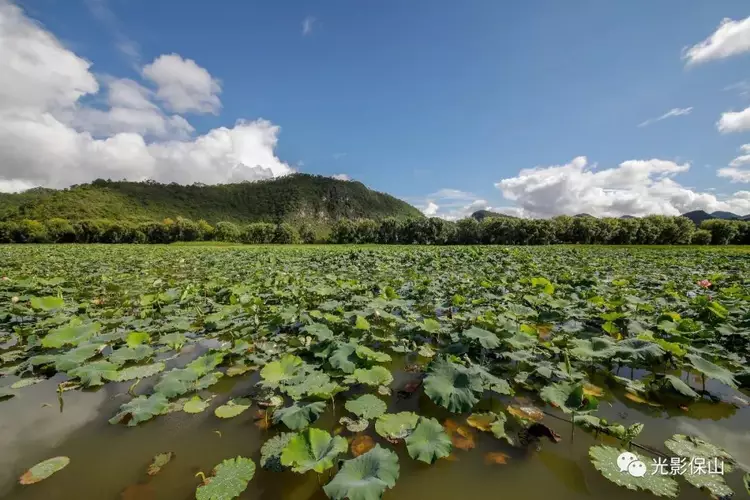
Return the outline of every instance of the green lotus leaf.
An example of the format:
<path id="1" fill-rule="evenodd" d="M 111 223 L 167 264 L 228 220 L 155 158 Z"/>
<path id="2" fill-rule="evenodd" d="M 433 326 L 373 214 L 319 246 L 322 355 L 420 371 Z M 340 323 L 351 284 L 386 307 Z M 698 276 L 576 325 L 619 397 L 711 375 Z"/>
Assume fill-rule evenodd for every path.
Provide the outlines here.
<path id="1" fill-rule="evenodd" d="M 186 365 L 185 369 L 192 371 L 201 377 L 207 374 L 213 370 L 223 362 L 225 355 L 223 352 L 214 352 L 202 356 L 192 361 Z"/>
<path id="2" fill-rule="evenodd" d="M 636 477 L 625 471 L 621 472 L 616 460 L 620 454 L 627 450 L 623 450 L 608 446 L 599 445 L 589 448 L 589 456 L 593 465 L 604 477 L 618 485 L 623 486 L 631 490 L 646 490 L 658 496 L 676 498 L 679 490 L 678 484 L 672 477 L 664 475 L 647 473 L 641 477 Z M 637 459 L 646 464 L 652 463 L 649 458 L 634 453 Z"/>
<path id="3" fill-rule="evenodd" d="M 154 351 L 153 348 L 147 345 L 138 345 L 134 347 L 121 347 L 113 351 L 108 357 L 109 361 L 117 364 L 122 365 L 130 361 L 135 361 L 137 362 L 152 356 Z"/>
<path id="4" fill-rule="evenodd" d="M 211 386 L 215 384 L 223 377 L 223 373 L 219 372 L 211 372 L 200 378 L 195 382 L 194 390 L 201 390 L 206 389 Z"/>
<path id="5" fill-rule="evenodd" d="M 691 366 L 707 377 L 718 381 L 733 388 L 738 388 L 732 372 L 707 360 L 700 356 L 692 354 L 685 355 Z"/>
<path id="6" fill-rule="evenodd" d="M 746 489 L 749 495 L 750 495 L 750 473 L 746 473 L 743 477 L 743 482 Z"/>
<path id="7" fill-rule="evenodd" d="M 544 387 L 540 392 L 541 398 L 546 402 L 561 409 L 566 413 L 580 413 L 595 410 L 598 406 L 598 402 L 594 397 L 585 395 L 583 384 L 579 383 L 563 382 L 559 382 Z"/>
<path id="8" fill-rule="evenodd" d="M 676 455 L 682 457 L 689 459 L 702 458 L 708 460 L 718 459 L 724 463 L 724 472 L 731 472 L 737 463 L 731 455 L 725 450 L 697 437 L 680 434 L 675 434 L 665 442 L 665 446 Z"/>
<path id="9" fill-rule="evenodd" d="M 682 476 L 687 482 L 696 487 L 710 493 L 712 498 L 729 499 L 734 495 L 734 491 L 727 485 L 724 476 L 720 474 L 713 474 L 703 473 L 694 474 L 690 472 L 690 468 L 688 465 L 688 469 Z"/>
<path id="10" fill-rule="evenodd" d="M 195 500 L 230 500 L 239 497 L 246 488 L 249 482 L 254 477 L 256 465 L 251 459 L 239 456 L 233 459 L 226 459 L 214 468 L 213 475 L 205 479 L 204 483 L 196 489 Z"/>
<path id="11" fill-rule="evenodd" d="M 60 309 L 64 307 L 64 301 L 61 297 L 49 296 L 43 297 L 31 297 L 30 302 L 31 307 L 36 310 L 40 310 L 47 311 L 53 310 Z"/>
<path id="12" fill-rule="evenodd" d="M 350 356 L 355 353 L 355 346 L 348 344 L 339 344 L 335 351 L 330 355 L 329 361 L 332 367 L 338 369 L 347 374 L 351 374 L 355 371 L 356 367 L 355 363 L 350 360 Z"/>
<path id="13" fill-rule="evenodd" d="M 195 371 L 184 369 L 174 369 L 163 374 L 159 382 L 155 385 L 154 390 L 168 398 L 173 398 L 195 390 L 195 384 L 199 377 Z"/>
<path id="14" fill-rule="evenodd" d="M 616 343 L 616 356 L 628 359 L 633 362 L 649 362 L 661 358 L 665 352 L 658 344 L 645 340 L 637 338 L 629 338 Z"/>
<path id="15" fill-rule="evenodd" d="M 66 372 L 81 365 L 91 358 L 95 356 L 101 352 L 103 346 L 89 344 L 85 344 L 69 350 L 65 353 L 55 356 L 51 356 L 43 360 L 44 356 L 37 356 L 30 358 L 29 362 L 33 365 L 41 364 L 54 363 L 56 370 Z"/>
<path id="16" fill-rule="evenodd" d="M 362 345 L 357 345 L 355 351 L 356 355 L 360 358 L 379 363 L 390 362 L 391 358 L 388 354 L 380 352 L 375 351 L 366 346 Z"/>
<path id="17" fill-rule="evenodd" d="M 503 342 L 507 343 L 512 347 L 517 350 L 523 350 L 530 349 L 538 343 L 537 338 L 527 334 L 518 332 L 512 336 L 508 338 L 503 339 Z"/>
<path id="18" fill-rule="evenodd" d="M 119 382 L 145 378 L 155 375 L 163 371 L 166 365 L 162 362 L 158 362 L 154 364 L 133 366 L 123 369 L 117 372 L 114 380 Z"/>
<path id="19" fill-rule="evenodd" d="M 87 387 L 103 385 L 105 380 L 118 380 L 118 365 L 107 361 L 95 361 L 73 369 L 68 372 L 69 377 L 79 378 L 82 384 Z"/>
<path id="20" fill-rule="evenodd" d="M 356 399 L 351 400 L 346 402 L 345 407 L 347 410 L 364 419 L 370 419 L 379 417 L 386 412 L 387 406 L 381 399 L 371 394 L 366 394 Z"/>
<path id="21" fill-rule="evenodd" d="M 299 400 L 306 396 L 314 396 L 328 399 L 333 395 L 344 389 L 339 384 L 332 382 L 329 376 L 323 372 L 315 371 L 314 372 L 305 374 L 288 381 L 288 385 L 283 385 L 280 389 L 294 399 Z"/>
<path id="22" fill-rule="evenodd" d="M 343 465 L 331 482 L 324 486 L 324 491 L 328 497 L 334 500 L 379 500 L 387 489 L 393 488 L 399 476 L 399 468 L 398 457 L 394 452 L 377 445 L 369 451 L 353 459 L 345 461 Z"/>
<path id="23" fill-rule="evenodd" d="M 612 339 L 608 337 L 595 337 L 591 339 L 576 339 L 572 340 L 573 348 L 569 352 L 572 357 L 583 360 L 600 359 L 605 359 L 613 357 L 617 351 L 616 342 Z"/>
<path id="24" fill-rule="evenodd" d="M 375 425 L 376 433 L 389 440 L 402 439 L 406 438 L 409 434 L 416 426 L 420 417 L 412 412 L 402 412 L 394 414 L 384 414 L 377 418 Z"/>
<path id="25" fill-rule="evenodd" d="M 430 464 L 438 459 L 449 455 L 452 448 L 452 444 L 450 436 L 446 433 L 442 426 L 436 419 L 421 417 L 419 423 L 411 434 L 405 438 L 408 452 L 411 457 L 417 460 Z"/>
<path id="26" fill-rule="evenodd" d="M 424 344 L 419 347 L 418 352 L 419 356 L 430 358 L 434 357 L 436 353 L 429 344 Z"/>
<path id="27" fill-rule="evenodd" d="M 441 328 L 441 324 L 437 321 L 433 319 L 429 318 L 425 318 L 420 325 L 423 330 L 429 333 L 435 333 L 439 332 Z"/>
<path id="28" fill-rule="evenodd" d="M 271 438 L 264 443 L 261 448 L 261 453 L 260 464 L 263 469 L 269 470 L 275 472 L 281 472 L 286 469 L 281 463 L 281 455 L 283 450 L 289 442 L 297 433 L 289 432 L 287 433 L 282 433 Z"/>
<path id="29" fill-rule="evenodd" d="M 45 460 L 33 466 L 19 478 L 19 483 L 23 485 L 28 485 L 37 483 L 47 478 L 66 467 L 70 462 L 69 457 L 63 456 L 59 456 Z"/>
<path id="30" fill-rule="evenodd" d="M 214 410 L 215 417 L 216 416 L 223 419 L 236 417 L 250 408 L 252 404 L 250 400 L 242 398 L 240 399 L 234 399 L 229 401 L 225 404 L 218 407 Z"/>
<path id="31" fill-rule="evenodd" d="M 42 377 L 32 377 L 28 378 L 23 378 L 13 383 L 10 387 L 12 389 L 19 389 L 33 385 L 45 381 L 46 379 Z"/>
<path id="32" fill-rule="evenodd" d="M 147 474 L 150 476 L 156 475 L 165 466 L 169 463 L 174 456 L 174 452 L 168 452 L 155 455 L 152 461 L 147 470 Z"/>
<path id="33" fill-rule="evenodd" d="M 162 345 L 165 345 L 172 349 L 178 350 L 182 348 L 187 341 L 187 337 L 181 333 L 168 333 L 160 336 L 157 342 Z"/>
<path id="34" fill-rule="evenodd" d="M 58 348 L 67 345 L 77 345 L 89 339 L 98 333 L 101 329 L 101 324 L 97 322 L 87 323 L 82 323 L 79 319 L 74 319 L 66 326 L 55 329 L 46 335 L 42 340 L 42 346 L 46 348 Z"/>
<path id="35" fill-rule="evenodd" d="M 357 433 L 362 432 L 368 428 L 370 423 L 368 419 L 363 419 L 355 420 L 345 416 L 339 419 L 339 423 L 345 426 L 349 432 Z"/>
<path id="36" fill-rule="evenodd" d="M 391 372 L 387 369 L 381 366 L 375 366 L 368 369 L 355 369 L 351 377 L 358 383 L 366 384 L 372 386 L 389 385 L 393 380 Z"/>
<path id="37" fill-rule="evenodd" d="M 442 360 L 437 360 L 431 366 L 430 371 L 424 382 L 424 391 L 432 401 L 454 413 L 459 413 L 470 411 L 483 391 L 482 379 L 472 374 L 471 370 L 456 364 Z"/>
<path id="38" fill-rule="evenodd" d="M 280 408 L 274 411 L 273 416 L 274 425 L 282 422 L 291 430 L 299 431 L 305 428 L 315 421 L 318 417 L 326 408 L 326 403 L 322 402 L 314 402 L 300 406 L 296 403 L 289 407 L 285 408 Z"/>
<path id="39" fill-rule="evenodd" d="M 127 347 L 134 348 L 141 345 L 148 344 L 150 341 L 150 335 L 146 332 L 130 332 L 126 337 L 126 343 Z"/>
<path id="40" fill-rule="evenodd" d="M 168 399 L 162 394 L 156 393 L 149 396 L 139 396 L 124 404 L 120 407 L 120 411 L 108 421 L 113 424 L 119 423 L 127 419 L 127 426 L 135 426 L 140 423 L 147 421 L 158 415 L 164 414 L 168 408 Z"/>
<path id="41" fill-rule="evenodd" d="M 304 364 L 303 360 L 295 355 L 288 354 L 281 357 L 280 359 L 267 364 L 262 368 L 260 374 L 263 379 L 263 385 L 266 387 L 277 387 L 282 383 L 287 381 L 299 375 L 303 368 Z"/>
<path id="42" fill-rule="evenodd" d="M 470 340 L 477 341 L 484 349 L 494 349 L 500 346 L 500 341 L 494 333 L 484 329 L 473 326 L 470 329 L 463 331 L 462 336 Z"/>
<path id="43" fill-rule="evenodd" d="M 292 437 L 284 448 L 281 455 L 281 462 L 283 466 L 291 467 L 294 472 L 303 473 L 311 470 L 320 473 L 332 467 L 337 456 L 347 450 L 348 444 L 345 438 L 338 436 L 332 437 L 326 430 L 311 428 Z"/>
<path id="44" fill-rule="evenodd" d="M 370 328 L 370 324 L 365 317 L 358 315 L 356 317 L 355 325 L 354 325 L 356 329 L 361 330 L 369 330 Z"/>
<path id="45" fill-rule="evenodd" d="M 194 414 L 200 413 L 206 410 L 210 403 L 210 399 L 206 400 L 201 399 L 200 397 L 196 395 L 186 402 L 184 404 L 182 409 L 185 413 Z"/>
<path id="46" fill-rule="evenodd" d="M 333 338 L 333 333 L 327 325 L 320 323 L 313 323 L 308 325 L 303 328 L 303 331 L 308 334 L 312 335 L 316 337 L 318 341 L 322 341 L 329 340 Z"/>
<path id="47" fill-rule="evenodd" d="M 676 376 L 668 374 L 651 381 L 648 387 L 649 391 L 658 395 L 669 395 L 688 398 L 693 400 L 699 398 L 698 393 L 692 389 L 689 385 Z"/>
<path id="48" fill-rule="evenodd" d="M 484 390 L 490 390 L 499 394 L 509 395 L 513 395 L 514 391 L 506 380 L 494 375 L 480 365 L 475 365 L 469 368 L 471 374 L 477 376 L 481 379 Z"/>

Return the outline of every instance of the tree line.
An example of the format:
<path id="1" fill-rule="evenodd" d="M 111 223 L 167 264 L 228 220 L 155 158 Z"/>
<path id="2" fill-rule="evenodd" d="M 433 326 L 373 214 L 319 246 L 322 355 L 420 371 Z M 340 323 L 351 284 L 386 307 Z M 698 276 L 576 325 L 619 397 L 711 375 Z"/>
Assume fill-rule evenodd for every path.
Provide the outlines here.
<path id="1" fill-rule="evenodd" d="M 260 244 L 329 243 L 342 244 L 414 244 L 437 245 L 466 244 L 542 245 L 555 244 L 598 244 L 703 245 L 750 244 L 750 221 L 714 219 L 704 221 L 698 229 L 687 217 L 654 216 L 639 218 L 605 218 L 561 216 L 549 219 L 525 219 L 506 217 L 493 217 L 478 221 L 471 217 L 454 222 L 436 218 L 422 218 L 408 219 L 386 218 L 379 221 L 368 219 L 341 219 L 334 223 L 327 234 L 319 234 L 311 224 L 267 223 L 238 224 L 231 222 L 218 222 L 214 226 L 203 220 L 194 221 L 183 217 L 165 219 L 159 222 L 138 222 L 103 220 L 70 221 L 58 218 L 41 221 L 28 219 L 0 222 L 0 243 L 147 243 L 162 244 L 181 241 L 215 241 Z"/>

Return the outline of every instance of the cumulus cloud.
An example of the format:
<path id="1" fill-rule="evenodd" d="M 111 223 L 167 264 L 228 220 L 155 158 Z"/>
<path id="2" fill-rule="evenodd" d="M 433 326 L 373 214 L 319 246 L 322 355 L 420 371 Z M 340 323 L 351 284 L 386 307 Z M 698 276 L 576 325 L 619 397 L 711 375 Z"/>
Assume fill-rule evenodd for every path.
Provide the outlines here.
<path id="1" fill-rule="evenodd" d="M 709 37 L 697 44 L 684 50 L 683 54 L 683 58 L 689 65 L 701 63 L 713 60 L 717 60 L 744 53 L 750 51 L 750 17 L 737 21 L 726 18 L 722 20 L 718 28 Z"/>
<path id="2" fill-rule="evenodd" d="M 345 181 L 349 181 L 352 179 L 351 178 L 348 174 L 340 173 L 342 174 L 338 174 L 332 175 L 332 178 L 339 180 Z"/>
<path id="3" fill-rule="evenodd" d="M 505 214 L 518 216 L 522 215 L 520 210 L 514 207 L 494 207 L 486 200 L 479 197 L 472 193 L 450 188 L 444 188 L 430 194 L 423 199 L 417 200 L 412 200 L 415 204 L 425 215 L 437 217 L 453 221 L 468 217 L 473 213 L 479 210 L 490 210 Z"/>
<path id="4" fill-rule="evenodd" d="M 157 85 L 156 97 L 162 101 L 169 109 L 179 113 L 189 112 L 218 114 L 221 104 L 218 95 L 221 91 L 221 86 L 219 81 L 211 76 L 209 72 L 191 59 L 184 59 L 178 54 L 160 55 L 153 63 L 144 67 L 142 73 L 144 77 Z"/>
<path id="5" fill-rule="evenodd" d="M 288 174 L 294 170 L 274 154 L 280 128 L 266 120 L 238 121 L 231 127 L 220 127 L 194 138 L 192 125 L 181 115 L 167 115 L 153 100 L 162 99 L 174 109 L 208 112 L 218 109 L 218 83 L 206 70 L 176 55 L 162 56 L 144 70 L 157 85 L 155 92 L 135 81 L 108 77 L 99 82 L 90 71 L 91 64 L 68 49 L 40 25 L 26 17 L 20 8 L 6 0 L 0 0 L 0 191 L 16 191 L 35 186 L 61 187 L 103 178 L 189 183 L 219 183 L 261 179 Z M 106 109 L 91 107 L 82 102 L 83 97 L 97 94 L 106 89 Z M 167 66 L 176 70 L 171 76 L 163 74 Z"/>
<path id="6" fill-rule="evenodd" d="M 750 167 L 750 144 L 741 145 L 739 149 L 743 154 L 735 158 L 730 162 L 729 167 L 719 169 L 717 173 L 719 177 L 729 178 L 732 183 L 750 183 L 750 169 L 745 169 L 742 167 Z"/>
<path id="7" fill-rule="evenodd" d="M 316 22 L 316 18 L 311 16 L 308 16 L 303 20 L 302 25 L 302 34 L 303 36 L 307 36 L 311 34 L 313 30 L 314 23 Z"/>
<path id="8" fill-rule="evenodd" d="M 688 107 L 686 108 L 674 108 L 660 116 L 655 118 L 648 119 L 638 125 L 638 127 L 645 127 L 649 125 L 663 120 L 671 117 L 675 117 L 687 115 L 691 113 L 694 107 Z"/>
<path id="9" fill-rule="evenodd" d="M 723 133 L 738 132 L 750 129 L 750 107 L 738 112 L 726 112 L 722 114 L 720 119 L 717 123 L 718 130 Z"/>
<path id="10" fill-rule="evenodd" d="M 697 192 L 681 185 L 674 180 L 675 176 L 689 170 L 690 165 L 659 159 L 625 161 L 615 168 L 597 169 L 596 165 L 590 165 L 585 156 L 574 158 L 569 164 L 523 169 L 516 177 L 506 178 L 495 184 L 505 198 L 515 202 L 525 215 L 537 217 L 546 217 L 564 214 L 588 213 L 595 216 L 618 216 L 625 215 L 642 216 L 650 214 L 676 215 L 693 210 L 705 210 L 709 212 L 724 210 L 744 214 L 750 212 L 750 191 L 738 192 L 726 199 L 720 200 L 713 194 Z"/>

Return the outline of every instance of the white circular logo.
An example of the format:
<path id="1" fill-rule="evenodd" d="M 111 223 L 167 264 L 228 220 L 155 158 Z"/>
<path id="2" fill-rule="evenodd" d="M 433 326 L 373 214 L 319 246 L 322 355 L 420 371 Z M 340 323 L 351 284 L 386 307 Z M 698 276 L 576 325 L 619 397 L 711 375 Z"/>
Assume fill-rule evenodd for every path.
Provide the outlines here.
<path id="1" fill-rule="evenodd" d="M 630 463 L 638 460 L 638 457 L 634 454 L 630 452 L 623 452 L 618 456 L 617 460 L 617 464 L 619 468 L 620 472 L 627 472 L 629 467 Z"/>
<path id="2" fill-rule="evenodd" d="M 646 475 L 647 469 L 645 463 L 639 460 L 635 460 L 629 464 L 627 471 L 631 476 L 636 477 L 642 477 Z"/>

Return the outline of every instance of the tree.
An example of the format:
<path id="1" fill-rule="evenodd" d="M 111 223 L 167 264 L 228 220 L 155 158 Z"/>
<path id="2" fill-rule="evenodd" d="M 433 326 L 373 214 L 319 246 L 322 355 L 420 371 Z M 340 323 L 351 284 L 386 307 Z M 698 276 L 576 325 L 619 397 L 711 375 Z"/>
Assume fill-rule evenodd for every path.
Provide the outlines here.
<path id="1" fill-rule="evenodd" d="M 402 229 L 402 222 L 394 217 L 387 217 L 381 221 L 378 230 L 378 242 L 385 244 L 394 244 L 399 243 Z"/>
<path id="2" fill-rule="evenodd" d="M 274 239 L 273 242 L 279 244 L 294 244 L 299 243 L 299 236 L 297 232 L 294 227 L 287 223 L 282 223 L 277 225 L 275 229 Z"/>
<path id="3" fill-rule="evenodd" d="M 711 243 L 712 235 L 710 231 L 703 229 L 698 229 L 693 232 L 691 238 L 691 244 L 696 245 L 708 245 Z"/>
<path id="4" fill-rule="evenodd" d="M 48 220 L 45 224 L 50 241 L 60 243 L 71 243 L 76 241 L 76 234 L 75 230 L 70 222 L 64 219 L 56 218 Z"/>
<path id="5" fill-rule="evenodd" d="M 307 223 L 303 223 L 300 227 L 299 232 L 301 242 L 306 244 L 310 244 L 315 243 L 316 238 L 315 233 L 311 226 Z"/>
<path id="6" fill-rule="evenodd" d="M 473 217 L 458 220 L 456 224 L 456 229 L 454 237 L 454 242 L 459 244 L 466 245 L 479 244 L 481 241 L 481 236 L 480 223 Z"/>
<path id="7" fill-rule="evenodd" d="M 255 244 L 269 244 L 274 242 L 276 235 L 276 228 L 273 224 L 267 223 L 253 223 L 246 225 L 242 233 L 241 239 L 244 243 Z"/>
<path id="8" fill-rule="evenodd" d="M 705 221 L 700 225 L 701 229 L 707 230 L 712 234 L 711 244 L 716 245 L 726 245 L 732 242 L 739 231 L 738 224 L 734 221 L 719 219 L 711 219 Z"/>
<path id="9" fill-rule="evenodd" d="M 241 233 L 237 225 L 230 222 L 218 222 L 215 226 L 215 239 L 219 241 L 232 242 L 240 242 Z"/>

